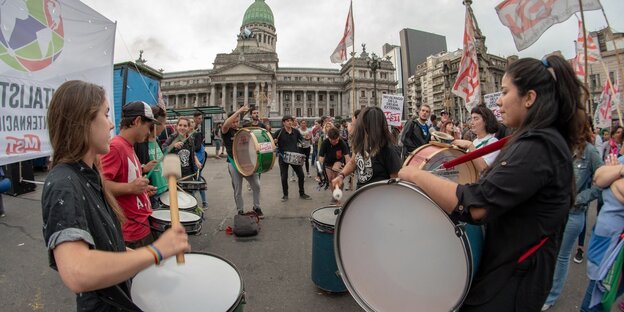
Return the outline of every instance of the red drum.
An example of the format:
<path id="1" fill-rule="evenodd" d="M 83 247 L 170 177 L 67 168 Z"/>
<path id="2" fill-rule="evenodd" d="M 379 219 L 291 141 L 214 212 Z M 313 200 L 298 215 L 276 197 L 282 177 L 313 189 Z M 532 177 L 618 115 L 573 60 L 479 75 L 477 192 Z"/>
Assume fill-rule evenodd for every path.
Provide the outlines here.
<path id="1" fill-rule="evenodd" d="M 471 161 L 463 163 L 453 168 L 445 169 L 441 166 L 445 162 L 454 159 L 466 153 L 452 145 L 433 142 L 425 145 L 418 148 L 411 153 L 404 162 L 403 166 L 416 166 L 420 169 L 431 172 L 435 174 L 446 178 L 460 184 L 464 184 L 476 182 L 479 177 L 478 171 Z"/>

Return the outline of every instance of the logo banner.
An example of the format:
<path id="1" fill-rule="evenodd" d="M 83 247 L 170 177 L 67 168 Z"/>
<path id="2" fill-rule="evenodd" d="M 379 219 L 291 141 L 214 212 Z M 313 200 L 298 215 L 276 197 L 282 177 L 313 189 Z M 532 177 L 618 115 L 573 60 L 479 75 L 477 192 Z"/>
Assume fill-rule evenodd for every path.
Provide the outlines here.
<path id="1" fill-rule="evenodd" d="M 382 95 L 381 108 L 385 115 L 389 126 L 401 126 L 401 117 L 403 112 L 403 108 L 404 98 L 403 96 L 383 94 L 385 95 Z"/>
<path id="2" fill-rule="evenodd" d="M 101 86 L 107 91 L 108 98 L 112 100 L 113 62 L 114 39 L 116 25 L 78 0 L 24 0 L 26 1 L 0 1 L 0 165 L 8 164 L 40 157 L 48 156 L 52 153 L 47 126 L 47 110 L 54 92 L 66 80 L 85 80 Z"/>
<path id="3" fill-rule="evenodd" d="M 517 50 L 521 51 L 527 48 L 537 41 L 545 31 L 553 25 L 565 21 L 572 15 L 580 10 L 579 0 L 505 0 L 496 6 L 496 11 L 502 24 L 509 28 L 512 34 Z M 583 9 L 585 11 L 602 9 L 599 0 L 582 0 Z"/>

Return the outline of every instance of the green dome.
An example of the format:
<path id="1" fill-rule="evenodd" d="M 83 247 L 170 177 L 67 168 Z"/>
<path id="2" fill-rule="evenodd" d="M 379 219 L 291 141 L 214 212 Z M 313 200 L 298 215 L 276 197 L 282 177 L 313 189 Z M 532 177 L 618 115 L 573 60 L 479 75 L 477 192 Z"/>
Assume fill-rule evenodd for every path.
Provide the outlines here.
<path id="1" fill-rule="evenodd" d="M 243 21 L 242 25 L 244 26 L 254 23 L 265 23 L 274 26 L 274 17 L 272 11 L 268 5 L 266 4 L 264 0 L 255 0 L 255 2 L 249 6 L 244 15 Z"/>

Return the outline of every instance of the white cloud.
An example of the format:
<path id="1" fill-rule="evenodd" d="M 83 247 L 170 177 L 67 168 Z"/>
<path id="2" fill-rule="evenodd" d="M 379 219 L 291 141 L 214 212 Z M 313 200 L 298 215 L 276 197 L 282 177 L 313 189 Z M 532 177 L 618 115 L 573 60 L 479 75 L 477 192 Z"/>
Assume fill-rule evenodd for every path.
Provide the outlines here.
<path id="1" fill-rule="evenodd" d="M 252 4 L 254 0 L 185 0 L 175 1 L 153 0 L 82 0 L 88 5 L 108 18 L 117 22 L 115 62 L 136 60 L 140 49 L 144 50 L 144 56 L 150 66 L 171 71 L 198 69 L 210 69 L 217 53 L 229 53 L 236 45 L 236 38 L 246 9 Z M 339 68 L 339 65 L 330 63 L 329 58 L 342 35 L 349 5 L 348 0 L 265 0 L 274 13 L 277 35 L 277 50 L 281 67 L 306 67 Z M 404 28 L 412 28 L 446 36 L 448 49 L 453 50 L 461 47 L 464 21 L 464 7 L 459 0 L 426 1 L 422 0 L 392 0 L 386 1 L 356 0 L 353 5 L 355 24 L 356 50 L 361 51 L 361 43 L 366 43 L 368 51 L 380 54 L 382 44 L 387 43 L 399 45 L 399 31 Z M 570 59 L 574 54 L 573 42 L 577 35 L 577 25 L 574 17 L 549 29 L 534 45 L 518 54 L 509 31 L 502 25 L 496 16 L 494 8 L 501 0 L 480 0 L 473 3 L 472 7 L 483 34 L 487 37 L 486 44 L 490 53 L 506 56 L 514 54 L 539 58 L 555 50 L 560 50 Z M 612 27 L 617 31 L 624 31 L 624 0 L 601 0 Z M 598 30 L 606 25 L 601 11 L 586 12 L 587 30 Z"/>

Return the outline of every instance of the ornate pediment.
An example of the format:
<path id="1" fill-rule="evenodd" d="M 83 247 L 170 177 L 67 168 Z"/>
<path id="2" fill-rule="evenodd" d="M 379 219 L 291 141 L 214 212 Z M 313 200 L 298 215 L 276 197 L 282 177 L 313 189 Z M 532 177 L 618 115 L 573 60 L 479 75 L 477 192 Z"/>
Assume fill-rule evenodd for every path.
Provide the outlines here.
<path id="1" fill-rule="evenodd" d="M 240 62 L 229 64 L 214 70 L 211 72 L 211 76 L 241 75 L 256 75 L 261 74 L 265 75 L 267 74 L 274 75 L 275 73 L 274 69 L 243 61 Z"/>

